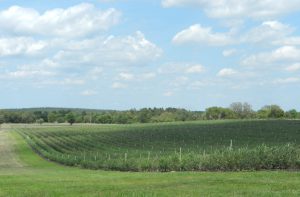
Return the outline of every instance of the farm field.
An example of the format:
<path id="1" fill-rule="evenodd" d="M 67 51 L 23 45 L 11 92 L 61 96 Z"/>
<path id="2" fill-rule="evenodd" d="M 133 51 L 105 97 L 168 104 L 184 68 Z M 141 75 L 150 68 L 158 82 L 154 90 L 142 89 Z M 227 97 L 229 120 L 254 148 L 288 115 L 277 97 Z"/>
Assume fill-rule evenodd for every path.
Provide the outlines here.
<path id="1" fill-rule="evenodd" d="M 67 165 L 93 169 L 100 169 L 124 171 L 208 171 L 279 169 L 300 169 L 300 155 L 299 151 L 300 133 L 300 121 L 279 120 L 275 121 L 269 120 L 267 121 L 211 121 L 176 123 L 124 125 L 102 125 L 50 127 L 46 126 L 41 126 L 34 128 L 25 128 L 15 129 L 31 146 L 37 153 L 50 160 Z"/>
<path id="2" fill-rule="evenodd" d="M 51 132 L 60 131 L 71 132 L 84 128 L 90 131 L 85 132 L 98 132 L 101 127 L 101 133 L 119 132 L 123 132 L 125 128 L 152 127 L 152 125 L 90 126 L 77 125 L 73 127 L 65 126 L 44 126 L 22 125 L 20 126 L 14 126 L 1 131 L 0 139 L 1 145 L 11 152 L 9 156 L 0 155 L 0 161 L 6 160 L 8 162 L 0 162 L 0 196 L 300 196 L 300 173 L 297 171 L 268 171 L 222 172 L 176 172 L 172 173 L 146 172 L 120 172 L 82 169 L 77 167 L 68 167 L 47 161 L 36 154 L 32 150 L 21 136 L 16 132 Z M 276 136 L 268 135 L 270 138 L 264 142 L 270 145 L 280 145 L 285 144 L 290 141 L 298 144 L 299 137 L 298 122 L 296 121 L 292 123 L 281 124 L 284 131 L 294 136 L 282 142 L 278 141 L 279 133 Z M 209 124 L 215 125 L 224 123 L 224 122 L 209 122 Z M 202 123 L 194 123 L 201 128 Z M 230 125 L 235 122 L 226 122 L 225 123 Z M 258 145 L 262 142 L 258 137 Z M 233 139 L 240 139 L 240 135 Z M 238 145 L 233 142 L 233 147 Z M 228 147 L 228 142 L 223 144 Z M 288 137 L 284 135 L 283 139 Z"/>

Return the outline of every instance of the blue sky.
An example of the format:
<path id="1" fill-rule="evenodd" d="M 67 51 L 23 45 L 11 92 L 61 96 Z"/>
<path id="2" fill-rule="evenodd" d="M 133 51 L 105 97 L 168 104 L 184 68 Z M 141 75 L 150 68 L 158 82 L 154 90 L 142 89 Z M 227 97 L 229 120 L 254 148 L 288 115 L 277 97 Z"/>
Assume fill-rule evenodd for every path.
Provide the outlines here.
<path id="1" fill-rule="evenodd" d="M 294 108 L 300 110 L 300 2 L 296 0 L 249 0 L 245 1 L 233 0 L 221 0 L 217 1 L 201 0 L 92 0 L 88 1 L 66 0 L 22 1 L 0 0 L 0 91 L 0 108 L 38 107 L 42 106 L 57 107 L 75 107 L 109 109 L 126 109 L 148 107 L 177 107 L 195 110 L 203 110 L 210 106 L 228 106 L 235 101 L 248 102 L 256 109 L 268 104 L 279 104 L 286 110 Z"/>

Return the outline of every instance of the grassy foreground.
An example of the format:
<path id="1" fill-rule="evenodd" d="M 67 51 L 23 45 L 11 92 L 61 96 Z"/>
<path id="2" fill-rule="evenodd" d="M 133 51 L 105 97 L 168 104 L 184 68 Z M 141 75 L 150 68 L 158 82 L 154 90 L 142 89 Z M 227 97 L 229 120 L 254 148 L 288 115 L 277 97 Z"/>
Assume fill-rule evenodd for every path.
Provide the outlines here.
<path id="1" fill-rule="evenodd" d="M 196 173 L 192 172 L 160 173 L 136 173 L 118 172 L 96 171 L 61 166 L 44 160 L 34 153 L 20 136 L 15 133 L 8 133 L 15 141 L 15 152 L 23 165 L 20 167 L 8 167 L 0 168 L 0 196 L 300 196 L 300 172 L 276 171 L 247 172 L 213 173 Z"/>

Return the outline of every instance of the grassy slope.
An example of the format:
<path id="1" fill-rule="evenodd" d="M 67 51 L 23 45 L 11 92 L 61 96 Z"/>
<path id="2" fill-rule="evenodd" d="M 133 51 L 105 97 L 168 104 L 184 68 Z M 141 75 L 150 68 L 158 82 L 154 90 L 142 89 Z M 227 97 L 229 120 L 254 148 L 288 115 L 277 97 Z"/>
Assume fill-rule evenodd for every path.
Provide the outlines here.
<path id="1" fill-rule="evenodd" d="M 31 151 L 31 150 L 21 137 L 15 133 L 11 133 L 16 142 L 15 150 L 24 166 L 19 168 L 4 168 L 0 169 L 0 196 L 234 196 L 300 196 L 300 172 L 249 172 L 227 173 L 195 173 L 191 172 L 187 173 L 132 173 L 110 172 L 86 170 L 61 166 L 44 160 Z"/>

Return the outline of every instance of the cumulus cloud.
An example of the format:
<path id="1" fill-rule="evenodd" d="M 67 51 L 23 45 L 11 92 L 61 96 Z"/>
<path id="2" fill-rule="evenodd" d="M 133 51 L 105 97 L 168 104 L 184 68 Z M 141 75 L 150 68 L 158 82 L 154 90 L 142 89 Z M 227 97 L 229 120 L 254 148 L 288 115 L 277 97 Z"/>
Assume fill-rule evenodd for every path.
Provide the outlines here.
<path id="1" fill-rule="evenodd" d="M 281 47 L 276 49 L 270 52 L 265 52 L 249 56 L 250 57 L 245 58 L 242 62 L 243 65 L 252 66 L 269 64 L 281 62 L 287 62 L 300 61 L 300 49 L 294 46 L 283 46 Z"/>
<path id="2" fill-rule="evenodd" d="M 50 36 L 77 37 L 100 31 L 104 31 L 108 29 L 119 22 L 120 20 L 121 13 L 115 9 L 100 10 L 93 5 L 87 3 L 83 3 L 65 9 L 57 8 L 58 9 L 46 10 L 43 14 L 34 9 L 17 6 L 13 6 L 5 10 L 0 11 L 0 33 L 5 34 L 37 35 Z"/>
<path id="3" fill-rule="evenodd" d="M 197 6 L 201 9 L 203 9 L 208 16 L 214 18 L 222 18 L 220 19 L 229 18 L 243 18 L 264 19 L 268 19 L 272 18 L 289 13 L 300 10 L 300 1 L 296 0 L 278 0 L 274 1 L 270 0 L 220 0 L 216 1 L 208 0 L 162 0 L 162 4 L 164 7 L 183 6 L 193 6 L 193 7 Z"/>
<path id="4" fill-rule="evenodd" d="M 166 97 L 170 97 L 174 95 L 174 92 L 172 91 L 167 91 L 162 94 Z"/>
<path id="5" fill-rule="evenodd" d="M 190 83 L 189 84 L 187 87 L 188 89 L 195 90 L 201 89 L 205 87 L 212 86 L 218 83 L 218 81 L 216 80 L 207 79 L 203 80 L 199 80 L 193 81 Z"/>
<path id="6" fill-rule="evenodd" d="M 52 76 L 56 74 L 54 73 L 49 71 L 41 70 L 30 70 L 20 69 L 22 70 L 18 70 L 6 73 L 5 76 L 9 78 L 13 78 L 17 79 L 24 78 L 39 77 Z"/>
<path id="7" fill-rule="evenodd" d="M 288 71 L 290 72 L 294 72 L 300 70 L 300 63 L 296 63 L 294 64 L 289 66 L 284 69 Z"/>
<path id="8" fill-rule="evenodd" d="M 0 38 L 0 56 L 4 56 L 21 55 L 25 54 L 26 55 L 34 55 L 39 53 L 43 51 L 47 46 L 47 42 L 43 41 L 38 41 L 31 38 L 25 37 L 20 37 L 12 38 L 14 37 L 10 37 L 8 38 Z"/>
<path id="9" fill-rule="evenodd" d="M 91 79 L 96 80 L 100 78 L 101 75 L 102 77 L 103 72 L 103 68 L 101 67 L 95 66 L 97 67 L 94 67 L 90 70 L 87 72 L 87 74 Z"/>
<path id="10" fill-rule="evenodd" d="M 196 73 L 194 74 L 202 73 L 205 71 L 205 67 L 204 66 L 200 64 L 188 63 L 183 63 L 176 62 L 172 63 L 167 63 L 159 67 L 158 72 L 160 74 L 176 74 L 180 73 L 180 74 L 184 73 L 187 74 L 191 74 Z"/>
<path id="11" fill-rule="evenodd" d="M 83 96 L 93 96 L 98 94 L 98 92 L 93 90 L 84 90 L 86 91 L 82 91 L 80 94 Z"/>
<path id="12" fill-rule="evenodd" d="M 297 37 L 291 37 L 291 35 L 295 29 L 289 25 L 285 24 L 275 20 L 265 21 L 259 25 L 247 31 L 242 33 L 237 31 L 233 29 L 228 32 L 217 33 L 219 32 L 213 32 L 211 27 L 203 27 L 202 25 L 198 24 L 193 25 L 188 28 L 183 30 L 176 34 L 173 38 L 173 42 L 177 44 L 192 43 L 204 44 L 213 46 L 217 46 L 236 45 L 246 43 L 264 43 L 273 45 L 285 43 L 300 43 L 300 39 Z M 230 56 L 235 53 L 235 49 L 231 49 L 223 51 L 223 55 L 226 57 Z"/>
<path id="13" fill-rule="evenodd" d="M 185 71 L 186 73 L 191 74 L 196 73 L 200 73 L 204 72 L 205 68 L 204 70 L 204 66 L 200 65 L 191 65 L 193 66 L 189 66 Z"/>
<path id="14" fill-rule="evenodd" d="M 118 82 L 114 82 L 111 87 L 114 89 L 123 89 L 127 87 L 127 85 L 123 83 Z"/>
<path id="15" fill-rule="evenodd" d="M 143 81 L 152 79 L 156 77 L 156 73 L 152 72 L 140 73 L 135 74 L 127 72 L 122 72 L 118 74 L 117 80 L 124 81 Z"/>
<path id="16" fill-rule="evenodd" d="M 244 42 L 251 42 L 256 43 L 264 41 L 268 41 L 272 42 L 283 39 L 287 36 L 291 34 L 293 32 L 293 28 L 288 25 L 282 23 L 278 21 L 266 21 L 264 22 L 260 25 L 259 26 L 252 29 L 244 35 L 242 36 L 241 40 Z"/>
<path id="17" fill-rule="evenodd" d="M 155 60 L 162 55 L 162 50 L 157 46 L 153 43 L 146 39 L 142 33 L 138 31 L 134 35 L 130 36 L 119 37 L 111 36 L 105 38 L 101 37 L 94 38 L 90 39 L 86 39 L 78 41 L 62 42 L 61 50 L 54 56 L 54 60 L 62 63 L 67 62 L 65 65 L 81 64 L 88 65 L 97 65 L 101 64 L 101 66 L 124 66 L 143 65 Z"/>
<path id="18" fill-rule="evenodd" d="M 229 68 L 224 68 L 220 70 L 217 74 L 217 76 L 222 77 L 227 77 L 236 75 L 238 72 L 236 70 Z"/>
<path id="19" fill-rule="evenodd" d="M 76 86 L 83 85 L 87 82 L 83 79 L 73 78 L 65 78 L 61 80 L 46 80 L 41 83 L 43 85 L 59 85 Z"/>
<path id="20" fill-rule="evenodd" d="M 290 37 L 286 37 L 276 40 L 275 39 L 272 43 L 275 45 L 300 45 L 300 36 L 288 36 Z"/>
<path id="21" fill-rule="evenodd" d="M 300 82 L 300 78 L 294 77 L 291 77 L 287 78 L 283 78 L 277 79 L 272 82 L 275 84 L 285 84 L 296 83 Z"/>
<path id="22" fill-rule="evenodd" d="M 225 57 L 229 57 L 235 54 L 237 51 L 236 49 L 227 49 L 229 50 L 224 50 L 222 53 L 223 56 Z"/>
<path id="23" fill-rule="evenodd" d="M 156 73 L 152 72 L 147 72 L 149 73 L 144 73 L 140 75 L 140 77 L 142 80 L 146 80 L 155 78 L 157 76 Z"/>
<path id="24" fill-rule="evenodd" d="M 215 46 L 221 46 L 231 44 L 234 42 L 232 38 L 226 33 L 214 33 L 210 27 L 204 27 L 199 24 L 195 24 L 186 29 L 183 30 L 175 35 L 173 39 L 173 42 L 177 44 L 190 43 L 197 43 L 210 45 Z"/>
<path id="25" fill-rule="evenodd" d="M 124 80 L 129 80 L 127 81 L 133 80 L 135 76 L 133 74 L 129 73 L 121 72 L 123 73 L 119 73 L 119 79 Z"/>

